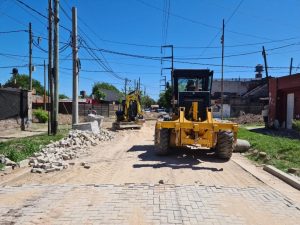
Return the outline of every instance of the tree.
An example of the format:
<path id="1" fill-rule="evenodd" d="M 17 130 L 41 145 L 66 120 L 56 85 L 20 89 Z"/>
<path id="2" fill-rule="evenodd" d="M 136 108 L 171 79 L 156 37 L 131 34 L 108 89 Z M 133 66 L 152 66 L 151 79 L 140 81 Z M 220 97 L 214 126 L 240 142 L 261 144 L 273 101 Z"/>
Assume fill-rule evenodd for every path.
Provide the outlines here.
<path id="1" fill-rule="evenodd" d="M 141 103 L 144 108 L 149 108 L 150 106 L 155 104 L 156 103 L 154 99 L 153 99 L 147 95 L 146 96 L 142 96 L 141 99 Z"/>
<path id="2" fill-rule="evenodd" d="M 69 99 L 69 97 L 64 94 L 59 94 L 59 99 Z"/>
<path id="3" fill-rule="evenodd" d="M 121 93 L 115 86 L 105 82 L 95 82 L 93 85 L 92 90 L 92 94 L 95 94 L 96 90 L 101 89 L 103 89 L 115 91 L 119 93 Z"/>
<path id="4" fill-rule="evenodd" d="M 29 85 L 29 76 L 24 74 L 16 75 L 16 85 L 14 82 L 14 77 L 12 76 L 4 85 L 4 87 L 16 87 L 24 89 L 28 89 Z M 35 90 L 36 90 L 36 94 L 41 95 L 45 94 L 44 93 L 44 88 L 42 84 L 37 80 L 36 79 L 32 79 L 32 85 Z"/>
<path id="5" fill-rule="evenodd" d="M 104 99 L 106 95 L 104 95 L 106 94 L 101 91 L 99 90 L 101 89 L 98 89 L 93 93 L 95 97 L 95 99 L 99 101 Z"/>
<path id="6" fill-rule="evenodd" d="M 165 92 L 161 93 L 159 98 L 158 103 L 160 107 L 169 108 L 171 108 L 172 93 L 173 91 L 171 87 L 169 87 Z"/>

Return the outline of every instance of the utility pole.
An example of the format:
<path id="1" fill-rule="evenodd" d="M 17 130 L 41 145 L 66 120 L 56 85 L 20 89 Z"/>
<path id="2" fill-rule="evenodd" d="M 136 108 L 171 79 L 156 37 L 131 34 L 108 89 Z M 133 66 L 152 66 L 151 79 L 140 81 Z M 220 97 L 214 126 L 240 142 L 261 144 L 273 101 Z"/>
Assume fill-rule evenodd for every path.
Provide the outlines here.
<path id="1" fill-rule="evenodd" d="M 58 126 L 58 120 L 59 100 L 59 0 L 54 0 L 54 111 L 53 109 L 54 115 L 53 117 L 54 121 L 53 120 L 54 125 L 53 134 L 55 135 L 57 134 Z"/>
<path id="2" fill-rule="evenodd" d="M 267 62 L 266 53 L 264 46 L 262 47 L 263 49 L 262 53 L 263 55 L 265 67 L 266 77 L 268 81 L 269 76 L 268 75 L 268 66 Z"/>
<path id="3" fill-rule="evenodd" d="M 125 78 L 125 84 L 124 88 L 125 98 L 126 100 L 127 90 L 127 84 L 128 80 L 129 79 Z"/>
<path id="4" fill-rule="evenodd" d="M 138 85 L 138 89 L 140 92 L 140 78 L 139 76 Z"/>
<path id="5" fill-rule="evenodd" d="M 162 59 L 171 59 L 171 67 L 167 68 L 162 68 L 162 70 L 165 69 L 170 69 L 171 71 L 171 78 L 172 88 L 174 88 L 174 80 L 173 76 L 174 66 L 174 46 L 172 45 L 163 45 L 165 46 L 161 46 L 161 51 L 162 53 L 162 48 L 170 48 L 171 50 L 171 56 L 166 57 L 162 57 Z M 175 97 L 174 92 L 173 90 L 172 97 L 172 109 L 175 110 Z M 166 76 L 165 78 L 165 91 L 166 89 Z M 161 73 L 162 75 L 162 72 Z"/>
<path id="6" fill-rule="evenodd" d="M 72 7 L 72 43 L 73 63 L 73 93 L 72 112 L 72 124 L 77 124 L 78 122 L 78 68 L 77 64 L 78 60 L 78 56 L 77 37 L 77 9 L 74 7 Z"/>
<path id="7" fill-rule="evenodd" d="M 45 59 L 44 61 L 44 96 L 43 100 L 44 104 L 44 110 L 46 110 L 47 109 L 46 104 L 46 68 Z"/>
<path id="8" fill-rule="evenodd" d="M 222 59 L 221 76 L 221 119 L 223 119 L 223 109 L 224 93 L 224 39 L 225 41 L 224 37 L 224 33 L 225 27 L 224 19 L 223 18 L 222 34 L 221 40 L 222 48 Z"/>
<path id="9" fill-rule="evenodd" d="M 268 67 L 266 55 L 266 52 L 264 46 L 261 48 L 263 49 L 262 53 L 264 60 L 265 68 L 266 76 L 267 84 L 268 96 L 269 94 L 269 82 Z"/>
<path id="10" fill-rule="evenodd" d="M 49 119 L 48 134 L 53 134 L 53 127 L 54 129 L 53 118 L 54 114 L 53 113 L 53 108 L 54 92 L 53 87 L 54 89 L 53 83 L 53 79 L 52 60 L 52 0 L 48 0 L 48 84 L 49 88 L 48 88 L 50 96 L 48 98 L 49 108 L 50 114 Z M 49 102 L 49 98 L 50 100 L 52 102 Z"/>
<path id="11" fill-rule="evenodd" d="M 146 86 L 144 86 L 144 96 L 146 96 Z"/>
<path id="12" fill-rule="evenodd" d="M 291 58 L 290 64 L 289 75 L 292 75 L 293 62 L 293 58 Z"/>
<path id="13" fill-rule="evenodd" d="M 51 111 L 50 96 L 50 84 L 51 82 L 50 83 L 51 76 L 50 78 L 49 70 L 52 70 L 50 69 L 49 68 L 49 63 L 48 65 L 48 135 L 52 134 L 51 133 L 51 114 L 52 116 Z"/>
<path id="14" fill-rule="evenodd" d="M 32 27 L 30 22 L 29 24 L 29 90 L 32 90 L 32 41 L 33 43 L 32 36 Z"/>

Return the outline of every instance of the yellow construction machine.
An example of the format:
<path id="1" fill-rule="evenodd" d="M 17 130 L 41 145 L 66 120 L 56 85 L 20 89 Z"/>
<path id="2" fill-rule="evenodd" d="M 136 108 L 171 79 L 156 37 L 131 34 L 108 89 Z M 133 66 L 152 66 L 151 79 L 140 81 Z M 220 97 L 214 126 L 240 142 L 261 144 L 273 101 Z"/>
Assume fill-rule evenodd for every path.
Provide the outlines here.
<path id="1" fill-rule="evenodd" d="M 122 108 L 117 111 L 116 112 L 116 122 L 114 122 L 113 127 L 116 129 L 140 129 L 142 126 L 145 120 L 143 118 L 143 114 L 141 104 L 141 95 L 139 90 L 135 90 L 126 95 L 125 100 L 123 100 L 121 107 Z"/>
<path id="2" fill-rule="evenodd" d="M 206 70 L 196 69 L 174 69 L 172 75 L 173 97 L 172 102 L 174 115 L 172 117 L 159 121 L 157 121 L 155 129 L 155 152 L 159 155 L 167 155 L 173 147 L 193 147 L 209 149 L 213 149 L 218 157 L 227 160 L 231 158 L 234 146 L 236 142 L 237 138 L 238 125 L 234 123 L 214 119 L 212 113 L 210 102 L 212 81 L 213 79 L 213 71 L 205 69 Z"/>

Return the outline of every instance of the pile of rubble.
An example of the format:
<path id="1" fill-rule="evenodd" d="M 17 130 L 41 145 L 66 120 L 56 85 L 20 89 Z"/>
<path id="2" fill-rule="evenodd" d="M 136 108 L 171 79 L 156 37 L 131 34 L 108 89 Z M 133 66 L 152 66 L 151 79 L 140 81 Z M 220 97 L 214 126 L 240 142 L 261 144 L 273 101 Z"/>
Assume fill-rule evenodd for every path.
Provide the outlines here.
<path id="1" fill-rule="evenodd" d="M 114 138 L 114 134 L 106 130 L 101 129 L 99 133 L 95 133 L 88 131 L 74 130 L 70 131 L 69 136 L 59 141 L 51 143 L 43 147 L 41 151 L 34 154 L 29 160 L 29 165 L 33 167 L 31 172 L 36 173 L 59 171 L 68 168 L 69 164 L 65 161 L 74 159 L 87 152 L 90 146 L 96 146 L 100 142 L 109 141 Z"/>
<path id="2" fill-rule="evenodd" d="M 114 137 L 113 133 L 104 129 L 100 129 L 99 133 L 95 133 L 88 131 L 74 130 L 70 131 L 68 137 L 63 139 L 49 144 L 45 146 L 41 146 L 41 150 L 33 154 L 33 156 L 28 159 L 28 161 L 25 160 L 27 165 L 29 164 L 32 168 L 31 172 L 36 173 L 59 171 L 68 168 L 69 164 L 73 164 L 66 161 L 74 159 L 81 157 L 79 156 L 86 153 L 91 146 L 95 146 L 101 142 L 111 141 Z M 0 157 L 2 163 L 8 166 L 14 167 L 19 165 L 16 163 L 3 156 L 4 157 Z"/>
<path id="3" fill-rule="evenodd" d="M 233 122 L 240 124 L 256 124 L 263 123 L 263 119 L 262 115 L 248 114 L 243 114 L 245 113 L 241 114 L 238 118 L 233 119 Z"/>

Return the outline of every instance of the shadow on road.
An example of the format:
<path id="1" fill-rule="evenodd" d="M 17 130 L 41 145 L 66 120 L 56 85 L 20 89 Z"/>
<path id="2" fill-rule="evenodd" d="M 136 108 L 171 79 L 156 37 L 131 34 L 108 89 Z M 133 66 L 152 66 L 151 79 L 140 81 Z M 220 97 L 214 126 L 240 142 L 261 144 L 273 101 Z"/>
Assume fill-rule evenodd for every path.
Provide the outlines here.
<path id="1" fill-rule="evenodd" d="M 133 167 L 136 168 L 150 167 L 153 168 L 162 168 L 166 167 L 174 169 L 183 169 L 181 168 L 196 170 L 209 170 L 215 172 L 223 171 L 223 168 L 218 169 L 213 167 L 201 167 L 201 163 L 206 162 L 220 163 L 224 163 L 226 161 L 218 159 L 215 155 L 213 151 L 209 150 L 194 149 L 181 148 L 183 149 L 172 149 L 169 155 L 165 156 L 159 156 L 155 155 L 154 150 L 154 145 L 136 145 L 127 151 L 130 152 L 143 152 L 137 156 L 143 161 L 148 163 L 134 164 Z"/>

